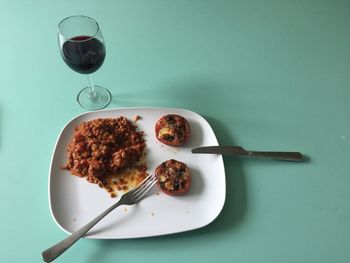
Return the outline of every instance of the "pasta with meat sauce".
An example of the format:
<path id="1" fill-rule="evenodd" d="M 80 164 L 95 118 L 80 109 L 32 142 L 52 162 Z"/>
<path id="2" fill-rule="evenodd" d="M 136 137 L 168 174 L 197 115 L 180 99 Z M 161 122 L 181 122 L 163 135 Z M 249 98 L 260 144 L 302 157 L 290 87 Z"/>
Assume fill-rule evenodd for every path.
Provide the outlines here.
<path id="1" fill-rule="evenodd" d="M 75 128 L 74 135 L 67 148 L 68 160 L 65 166 L 72 174 L 81 177 L 86 177 L 89 182 L 97 184 L 105 188 L 114 196 L 116 191 L 127 190 L 130 183 L 133 186 L 142 180 L 146 175 L 146 164 L 141 160 L 145 153 L 146 144 L 143 138 L 143 132 L 137 130 L 137 127 L 130 121 L 124 117 L 115 118 L 95 119 L 87 122 L 83 122 Z"/>

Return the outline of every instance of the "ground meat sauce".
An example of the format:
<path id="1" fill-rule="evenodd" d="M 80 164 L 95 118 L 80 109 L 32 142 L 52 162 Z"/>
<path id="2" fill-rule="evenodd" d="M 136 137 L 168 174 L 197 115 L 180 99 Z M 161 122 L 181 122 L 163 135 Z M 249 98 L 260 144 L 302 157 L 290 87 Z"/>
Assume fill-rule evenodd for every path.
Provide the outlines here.
<path id="1" fill-rule="evenodd" d="M 190 172 L 186 164 L 176 160 L 172 159 L 164 162 L 156 168 L 155 173 L 158 179 L 157 183 L 160 189 L 165 193 L 171 195 L 179 195 L 184 193 L 188 191 L 190 187 L 191 183 Z"/>
<path id="2" fill-rule="evenodd" d="M 99 186 L 107 189 L 111 196 L 115 196 L 117 191 L 124 191 L 138 184 L 146 175 L 147 166 L 143 160 L 146 145 L 144 140 L 142 131 L 138 131 L 135 125 L 130 121 L 124 117 L 118 117 L 117 119 L 111 118 L 101 119 L 96 119 L 82 123 L 76 127 L 73 137 L 67 148 L 68 160 L 65 168 L 69 170 L 72 174 L 81 177 L 86 177 L 89 182 L 98 184 Z"/>

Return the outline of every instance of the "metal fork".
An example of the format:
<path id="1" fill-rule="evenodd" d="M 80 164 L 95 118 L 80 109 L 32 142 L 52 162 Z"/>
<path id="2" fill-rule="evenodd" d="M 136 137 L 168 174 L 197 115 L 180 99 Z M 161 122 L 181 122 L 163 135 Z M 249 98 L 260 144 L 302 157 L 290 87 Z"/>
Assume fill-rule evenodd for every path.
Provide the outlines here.
<path id="1" fill-rule="evenodd" d="M 63 253 L 73 245 L 77 241 L 82 237 L 95 225 L 101 220 L 108 214 L 116 208 L 121 205 L 132 205 L 142 200 L 146 195 L 152 188 L 157 181 L 155 174 L 150 174 L 136 187 L 128 192 L 122 195 L 119 201 L 110 207 L 90 222 L 78 230 L 73 233 L 68 237 L 55 245 L 42 252 L 42 257 L 45 262 L 51 262 Z"/>

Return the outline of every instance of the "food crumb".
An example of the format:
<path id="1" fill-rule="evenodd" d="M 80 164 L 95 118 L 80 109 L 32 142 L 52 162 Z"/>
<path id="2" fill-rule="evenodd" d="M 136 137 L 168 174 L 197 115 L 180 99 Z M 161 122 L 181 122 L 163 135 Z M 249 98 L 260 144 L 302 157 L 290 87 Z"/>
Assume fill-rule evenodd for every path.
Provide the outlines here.
<path id="1" fill-rule="evenodd" d="M 142 118 L 138 115 L 136 115 L 133 117 L 133 121 L 136 122 Z"/>
<path id="2" fill-rule="evenodd" d="M 124 208 L 124 211 L 127 212 L 129 210 L 126 208 Z"/>
<path id="3" fill-rule="evenodd" d="M 75 218 L 74 217 L 72 221 L 75 222 L 76 222 L 77 219 Z"/>
<path id="4" fill-rule="evenodd" d="M 156 192 L 156 195 L 160 195 L 160 193 L 158 192 Z"/>
<path id="5" fill-rule="evenodd" d="M 116 194 L 115 193 L 111 193 L 110 196 L 112 198 L 116 197 Z"/>
<path id="6" fill-rule="evenodd" d="M 155 215 L 152 211 L 151 215 L 154 216 Z"/>
<path id="7" fill-rule="evenodd" d="M 191 212 L 187 211 L 186 210 L 186 214 L 189 214 Z"/>

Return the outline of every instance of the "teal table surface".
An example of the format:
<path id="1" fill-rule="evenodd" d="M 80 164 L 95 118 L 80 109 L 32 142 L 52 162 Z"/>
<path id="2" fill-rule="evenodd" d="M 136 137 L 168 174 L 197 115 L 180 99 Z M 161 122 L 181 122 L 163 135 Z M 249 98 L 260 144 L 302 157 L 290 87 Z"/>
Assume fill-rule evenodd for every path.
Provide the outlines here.
<path id="1" fill-rule="evenodd" d="M 76 93 L 88 83 L 86 77 L 74 72 L 65 65 L 59 53 L 57 41 L 57 23 L 65 17 L 74 14 L 89 15 L 97 20 L 105 37 L 107 54 L 104 64 L 93 76 L 96 83 L 105 86 L 112 92 L 113 100 L 107 108 L 130 107 L 171 107 L 188 109 L 198 113 L 209 121 L 221 145 L 240 145 L 253 150 L 300 151 L 308 158 L 302 163 L 281 162 L 268 160 L 246 159 L 224 156 L 226 175 L 226 200 L 223 210 L 215 221 L 202 229 L 166 236 L 136 239 L 102 240 L 82 239 L 55 261 L 63 262 L 208 262 L 350 262 L 350 160 L 350 1 L 279 1 L 235 0 L 229 1 L 171 0 L 93 1 L 0 0 L 1 43 L 0 48 L 0 149 L 1 185 L 0 262 L 41 262 L 41 252 L 67 236 L 52 220 L 48 199 L 48 183 L 50 163 L 56 140 L 63 126 L 71 119 L 84 111 L 76 102 Z"/>

